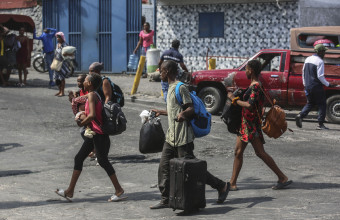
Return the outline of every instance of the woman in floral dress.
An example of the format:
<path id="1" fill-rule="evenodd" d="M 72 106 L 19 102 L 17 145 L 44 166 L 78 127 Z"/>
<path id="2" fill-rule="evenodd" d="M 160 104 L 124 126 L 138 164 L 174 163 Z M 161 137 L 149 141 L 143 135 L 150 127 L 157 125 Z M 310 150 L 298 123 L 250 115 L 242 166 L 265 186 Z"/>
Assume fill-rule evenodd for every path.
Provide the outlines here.
<path id="1" fill-rule="evenodd" d="M 260 62 L 256 60 L 250 60 L 246 67 L 246 72 L 247 78 L 251 80 L 251 84 L 246 91 L 243 97 L 243 101 L 233 95 L 230 91 L 227 96 L 232 100 L 232 104 L 238 105 L 242 107 L 242 121 L 240 130 L 236 140 L 235 155 L 233 167 L 233 173 L 230 181 L 231 187 L 230 191 L 234 191 L 238 190 L 236 183 L 243 163 L 243 154 L 246 147 L 249 142 L 251 143 L 257 156 L 262 159 L 269 168 L 277 175 L 278 179 L 277 184 L 271 188 L 274 189 L 282 189 L 293 182 L 281 171 L 272 158 L 264 149 L 264 143 L 265 143 L 261 127 L 262 122 L 260 118 L 262 111 L 264 100 L 264 95 L 258 78 L 261 72 L 262 66 Z"/>

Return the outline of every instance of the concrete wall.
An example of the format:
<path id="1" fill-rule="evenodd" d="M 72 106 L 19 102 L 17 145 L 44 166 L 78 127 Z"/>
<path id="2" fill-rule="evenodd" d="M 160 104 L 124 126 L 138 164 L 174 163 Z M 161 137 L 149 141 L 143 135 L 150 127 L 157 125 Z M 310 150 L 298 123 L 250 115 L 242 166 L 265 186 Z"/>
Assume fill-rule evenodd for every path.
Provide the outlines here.
<path id="1" fill-rule="evenodd" d="M 315 26 L 340 26 L 340 0 L 301 0 L 299 1 L 300 11 L 300 26 L 302 27 Z"/>

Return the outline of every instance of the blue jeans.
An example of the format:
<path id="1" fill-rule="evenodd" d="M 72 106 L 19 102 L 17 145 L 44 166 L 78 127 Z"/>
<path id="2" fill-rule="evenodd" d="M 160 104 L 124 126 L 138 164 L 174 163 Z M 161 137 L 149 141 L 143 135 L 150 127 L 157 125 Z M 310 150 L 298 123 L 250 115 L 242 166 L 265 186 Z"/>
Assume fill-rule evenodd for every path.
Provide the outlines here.
<path id="1" fill-rule="evenodd" d="M 54 71 L 53 70 L 52 71 L 50 67 L 53 61 L 54 55 L 54 53 L 52 52 L 48 53 L 45 53 L 45 62 L 47 66 L 48 72 L 49 70 L 49 75 L 50 81 L 53 81 L 53 75 Z"/>
<path id="2" fill-rule="evenodd" d="M 326 97 L 325 92 L 322 86 L 317 86 L 311 89 L 307 89 L 305 90 L 307 99 L 307 103 L 304 107 L 300 113 L 300 117 L 302 118 L 306 117 L 311 110 L 315 105 L 317 105 L 319 109 L 318 116 L 318 120 L 319 124 L 324 123 L 326 115 Z"/>
<path id="3" fill-rule="evenodd" d="M 169 86 L 168 82 L 165 82 L 161 80 L 161 85 L 163 93 L 163 96 L 166 103 L 167 101 L 167 95 Z"/>

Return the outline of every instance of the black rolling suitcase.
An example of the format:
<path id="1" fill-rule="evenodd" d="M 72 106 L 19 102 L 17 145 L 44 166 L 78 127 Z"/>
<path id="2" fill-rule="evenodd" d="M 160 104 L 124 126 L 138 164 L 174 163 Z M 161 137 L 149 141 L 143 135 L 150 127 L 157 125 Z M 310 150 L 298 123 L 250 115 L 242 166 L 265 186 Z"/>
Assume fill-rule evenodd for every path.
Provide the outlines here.
<path id="1" fill-rule="evenodd" d="M 175 158 L 170 160 L 170 188 L 169 203 L 169 207 L 174 209 L 174 210 L 178 209 L 190 212 L 191 211 L 195 211 L 206 206 L 205 191 L 206 175 L 207 169 L 207 165 L 206 161 L 201 160 L 194 158 L 195 159 L 183 158 Z"/>

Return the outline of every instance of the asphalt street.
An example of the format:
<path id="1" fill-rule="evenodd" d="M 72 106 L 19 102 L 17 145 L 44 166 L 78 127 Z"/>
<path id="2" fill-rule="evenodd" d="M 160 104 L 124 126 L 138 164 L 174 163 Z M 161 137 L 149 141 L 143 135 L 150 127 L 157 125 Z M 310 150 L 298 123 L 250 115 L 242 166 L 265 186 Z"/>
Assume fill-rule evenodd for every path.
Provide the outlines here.
<path id="1" fill-rule="evenodd" d="M 243 165 L 238 182 L 239 191 L 229 193 L 227 200 L 222 204 L 216 204 L 217 192 L 207 185 L 206 189 L 207 207 L 194 215 L 182 216 L 180 210 L 165 209 L 161 210 L 150 210 L 149 206 L 158 202 L 160 198 L 159 190 L 151 187 L 157 183 L 157 172 L 160 154 L 141 155 L 138 149 L 141 122 L 139 115 L 142 110 L 154 108 L 165 108 L 160 97 L 151 93 L 144 93 L 142 89 L 137 98 L 141 102 L 131 102 L 129 96 L 123 109 L 128 121 L 127 130 L 122 134 L 111 138 L 111 146 L 109 158 L 128 197 L 126 201 L 111 204 L 106 200 L 113 194 L 114 189 L 104 170 L 88 158 L 85 162 L 82 174 L 78 182 L 72 203 L 68 202 L 54 193 L 56 188 L 64 188 L 68 186 L 73 168 L 73 160 L 81 145 L 82 141 L 67 97 L 55 98 L 56 88 L 48 89 L 46 77 L 30 72 L 27 88 L 0 87 L 0 220 L 15 219 L 165 219 L 340 219 L 340 174 L 339 170 L 340 140 L 340 124 L 327 124 L 331 129 L 327 131 L 315 130 L 317 123 L 313 116 L 304 122 L 302 130 L 296 127 L 292 117 L 288 118 L 289 127 L 295 132 L 286 132 L 282 137 L 275 139 L 266 138 L 265 149 L 273 158 L 286 175 L 295 182 L 287 189 L 275 191 L 271 189 L 277 180 L 274 174 L 256 155 L 250 145 L 246 148 Z M 213 116 L 212 132 L 207 137 L 195 139 L 195 155 L 199 158 L 207 161 L 209 171 L 221 179 L 228 180 L 232 174 L 233 152 L 236 136 L 228 133 L 226 127 L 218 116 Z M 122 88 L 127 93 L 132 85 L 133 77 L 119 76 L 119 82 L 127 81 Z M 141 88 L 156 90 L 160 84 L 141 80 Z M 76 89 L 76 77 L 67 79 L 67 89 Z M 163 130 L 167 128 L 167 118 L 162 117 Z M 11 80 L 13 85 L 18 76 L 14 75 Z"/>

